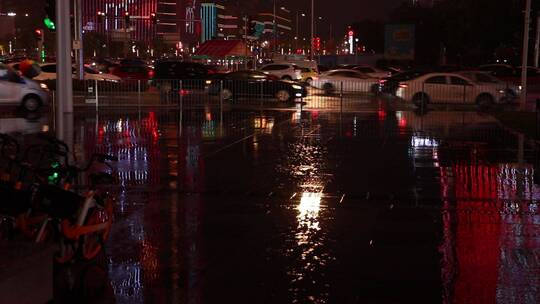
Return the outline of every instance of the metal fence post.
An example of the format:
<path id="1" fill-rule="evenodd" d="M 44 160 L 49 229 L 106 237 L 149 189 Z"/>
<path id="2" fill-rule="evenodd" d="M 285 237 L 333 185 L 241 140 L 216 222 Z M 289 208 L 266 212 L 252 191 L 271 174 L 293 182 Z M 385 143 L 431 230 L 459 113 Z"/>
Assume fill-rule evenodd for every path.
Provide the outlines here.
<path id="1" fill-rule="evenodd" d="M 220 111 L 220 124 L 222 124 L 223 118 L 223 93 L 222 95 L 223 87 L 223 80 L 220 80 L 220 92 L 219 97 L 220 95 L 220 103 L 219 107 Z"/>
<path id="2" fill-rule="evenodd" d="M 56 104 L 56 90 L 52 90 L 51 92 L 52 106 L 52 116 L 53 114 L 52 120 L 52 124 L 55 131 L 56 133 L 56 115 L 57 111 Z"/>
<path id="3" fill-rule="evenodd" d="M 93 82 L 95 82 L 95 97 L 96 111 L 98 110 L 99 106 L 99 100 L 98 85 L 98 81 L 97 79 Z"/>
<path id="4" fill-rule="evenodd" d="M 466 94 L 467 84 L 463 84 L 463 104 L 466 104 Z"/>
<path id="5" fill-rule="evenodd" d="M 422 114 L 424 113 L 425 109 L 425 84 L 426 83 L 422 82 L 422 90 L 421 105 L 420 109 Z"/>
<path id="6" fill-rule="evenodd" d="M 140 111 L 141 103 L 141 80 L 137 80 L 137 84 L 138 88 L 137 87 L 138 97 L 137 95 L 138 101 L 138 106 Z"/>
<path id="7" fill-rule="evenodd" d="M 264 82 L 261 81 L 260 84 L 261 82 L 260 91 L 260 105 L 262 108 L 263 103 L 264 93 Z"/>
<path id="8" fill-rule="evenodd" d="M 343 134 L 343 130 L 342 132 L 343 124 L 343 96 L 344 98 L 343 89 L 343 81 L 341 81 L 340 84 L 340 105 L 339 124 L 339 132 L 340 138 Z"/>
<path id="9" fill-rule="evenodd" d="M 183 80 L 179 80 L 179 87 L 180 103 L 182 110 L 183 108 Z M 171 89 L 172 87 L 172 82 L 171 84 Z"/>
<path id="10" fill-rule="evenodd" d="M 343 89 L 343 81 L 341 81 L 340 84 L 340 116 L 343 112 L 343 100 L 344 96 Z"/>

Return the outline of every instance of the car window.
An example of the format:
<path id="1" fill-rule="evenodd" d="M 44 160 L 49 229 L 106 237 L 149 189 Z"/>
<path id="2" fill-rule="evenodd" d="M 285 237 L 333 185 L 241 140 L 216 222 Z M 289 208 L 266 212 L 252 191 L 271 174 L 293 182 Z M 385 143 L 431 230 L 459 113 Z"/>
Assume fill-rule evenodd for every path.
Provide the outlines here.
<path id="1" fill-rule="evenodd" d="M 446 76 L 433 76 L 435 77 L 431 77 L 426 80 L 425 83 L 436 84 L 446 84 Z"/>
<path id="2" fill-rule="evenodd" d="M 279 66 L 273 65 L 269 65 L 264 67 L 260 70 L 267 71 L 277 70 L 280 68 L 276 68 Z"/>
<path id="3" fill-rule="evenodd" d="M 93 69 L 88 67 L 84 67 L 84 72 L 90 74 L 99 74 L 99 72 Z"/>
<path id="4" fill-rule="evenodd" d="M 403 73 L 399 73 L 391 77 L 391 79 L 393 79 L 397 81 L 408 80 L 410 80 L 421 76 L 425 74 L 426 73 L 418 72 L 401 72 Z"/>
<path id="5" fill-rule="evenodd" d="M 50 64 L 52 65 L 47 65 L 41 66 L 41 68 L 42 72 L 49 73 L 56 73 L 56 65 L 54 64 Z"/>
<path id="6" fill-rule="evenodd" d="M 126 73 L 146 73 L 146 68 L 142 66 L 120 66 L 119 69 L 121 72 Z"/>
<path id="7" fill-rule="evenodd" d="M 347 72 L 347 76 L 345 77 L 360 79 L 366 79 L 367 77 L 368 76 L 359 73 L 351 72 Z"/>
<path id="8" fill-rule="evenodd" d="M 357 67 L 359 68 L 354 69 L 363 73 L 371 73 L 375 72 L 374 69 L 373 69 L 369 67 Z"/>
<path id="9" fill-rule="evenodd" d="M 0 64 L 0 80 L 12 82 L 17 83 L 24 83 L 24 80 L 19 76 L 17 72 L 2 64 Z"/>
<path id="10" fill-rule="evenodd" d="M 497 83 L 498 81 L 497 79 L 492 76 L 488 74 L 482 73 L 477 73 L 475 74 L 477 82 L 484 83 Z"/>
<path id="11" fill-rule="evenodd" d="M 268 66 L 262 69 L 267 71 L 274 70 L 282 70 L 290 68 L 286 65 L 272 65 Z"/>
<path id="12" fill-rule="evenodd" d="M 8 71 L 6 66 L 2 64 L 0 64 L 0 80 L 8 80 Z"/>
<path id="13" fill-rule="evenodd" d="M 468 85 L 469 83 L 468 81 L 460 77 L 451 76 L 450 79 L 450 83 L 453 85 Z"/>
<path id="14" fill-rule="evenodd" d="M 234 72 L 227 74 L 227 78 L 229 79 L 240 80 L 246 80 L 250 76 L 247 72 L 243 71 L 237 71 L 239 72 Z"/>

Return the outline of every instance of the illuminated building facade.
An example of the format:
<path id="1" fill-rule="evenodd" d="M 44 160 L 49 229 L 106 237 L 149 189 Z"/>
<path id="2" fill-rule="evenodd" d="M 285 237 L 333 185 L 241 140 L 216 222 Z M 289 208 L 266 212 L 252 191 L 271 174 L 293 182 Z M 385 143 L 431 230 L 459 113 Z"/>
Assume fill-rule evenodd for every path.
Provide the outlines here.
<path id="1" fill-rule="evenodd" d="M 203 3 L 200 10 L 202 27 L 202 31 L 200 37 L 201 42 L 213 39 L 238 39 L 240 36 L 240 31 L 242 28 L 238 22 L 242 22 L 241 18 L 234 16 L 227 11 L 225 6 L 215 3 Z"/>

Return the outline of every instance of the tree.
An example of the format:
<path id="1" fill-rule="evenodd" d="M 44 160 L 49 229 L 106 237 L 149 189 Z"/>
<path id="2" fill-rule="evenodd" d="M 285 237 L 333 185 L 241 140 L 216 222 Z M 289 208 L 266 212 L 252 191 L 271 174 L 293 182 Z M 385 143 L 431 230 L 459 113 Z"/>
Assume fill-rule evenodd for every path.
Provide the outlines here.
<path id="1" fill-rule="evenodd" d="M 384 40 L 385 34 L 384 30 L 385 26 L 383 22 L 378 20 L 363 20 L 352 25 L 355 35 L 359 40 L 359 45 L 365 46 L 367 50 L 372 50 L 376 53 L 384 53 Z"/>

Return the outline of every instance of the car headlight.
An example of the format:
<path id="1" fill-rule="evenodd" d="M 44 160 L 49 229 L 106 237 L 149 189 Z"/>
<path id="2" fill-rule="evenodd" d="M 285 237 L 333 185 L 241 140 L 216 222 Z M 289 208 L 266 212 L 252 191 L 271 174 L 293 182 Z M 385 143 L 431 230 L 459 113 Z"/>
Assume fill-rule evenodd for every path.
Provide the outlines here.
<path id="1" fill-rule="evenodd" d="M 109 79 L 105 78 L 101 80 L 108 82 L 117 83 L 120 81 L 115 79 Z"/>
<path id="2" fill-rule="evenodd" d="M 292 85 L 292 88 L 296 90 L 301 90 L 302 88 L 302 86 L 298 85 Z"/>
<path id="3" fill-rule="evenodd" d="M 211 80 L 207 80 L 206 79 L 205 84 L 208 85 L 212 84 L 212 81 Z"/>
<path id="4" fill-rule="evenodd" d="M 497 91 L 499 92 L 497 93 L 504 94 L 506 93 L 506 90 L 501 89 Z"/>
<path id="5" fill-rule="evenodd" d="M 40 83 L 40 88 L 44 90 L 48 90 L 48 86 L 44 83 Z"/>

